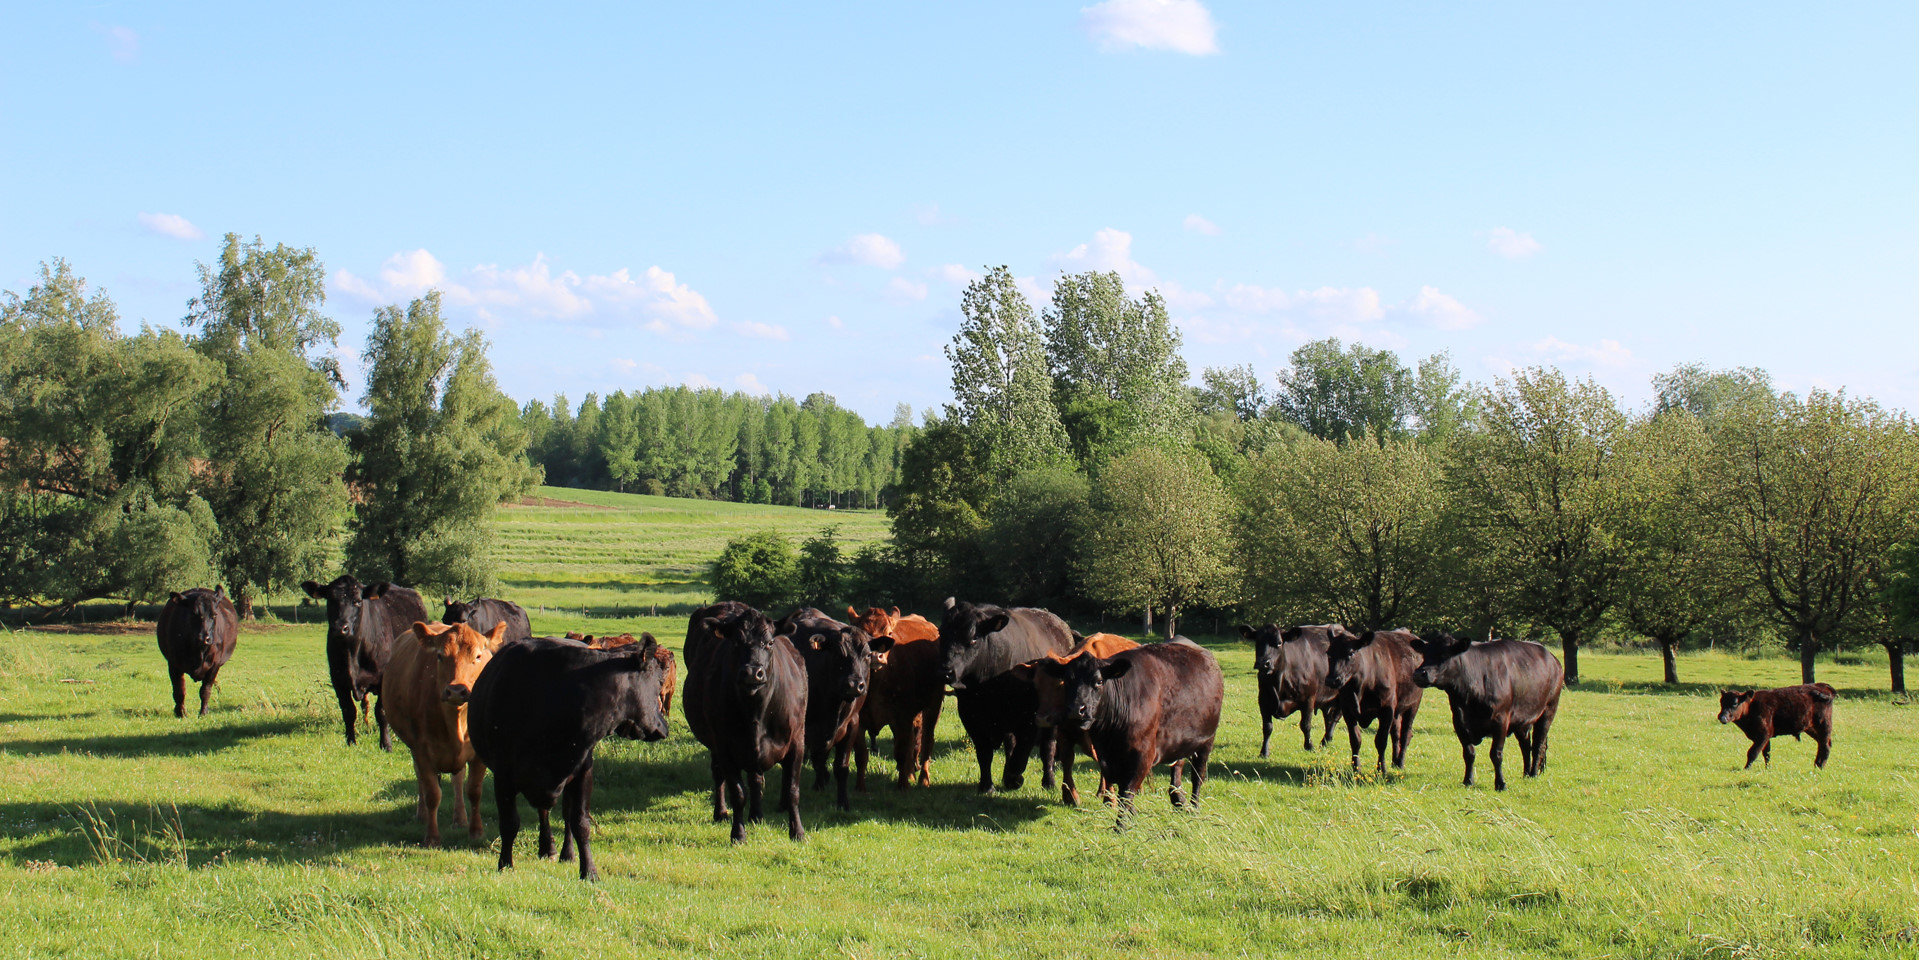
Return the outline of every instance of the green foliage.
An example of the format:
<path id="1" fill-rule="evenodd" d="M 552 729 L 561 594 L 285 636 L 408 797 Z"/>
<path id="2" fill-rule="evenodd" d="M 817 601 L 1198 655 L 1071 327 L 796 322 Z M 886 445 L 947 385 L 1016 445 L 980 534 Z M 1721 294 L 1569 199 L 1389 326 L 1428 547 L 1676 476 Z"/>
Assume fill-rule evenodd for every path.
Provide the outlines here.
<path id="1" fill-rule="evenodd" d="M 1371 349 L 1357 342 L 1344 350 L 1336 337 L 1303 345 L 1292 354 L 1290 367 L 1278 373 L 1280 389 L 1269 408 L 1272 417 L 1296 426 L 1313 436 L 1338 442 L 1364 437 L 1378 441 L 1415 436 L 1426 442 L 1442 442 L 1476 418 L 1476 403 L 1471 392 L 1461 386 L 1460 375 L 1444 352 L 1422 360 L 1417 373 L 1404 366 L 1392 351 Z"/>
<path id="2" fill-rule="evenodd" d="M 492 374 L 484 339 L 474 330 L 456 338 L 446 331 L 436 291 L 406 307 L 388 306 L 378 311 L 367 343 L 368 383 L 364 399 L 370 415 L 352 441 L 356 459 L 351 477 L 359 492 L 346 549 L 347 567 L 364 580 L 383 579 L 461 595 L 493 592 L 497 588 L 489 517 L 495 505 L 524 496 L 539 481 L 538 470 L 526 461 L 527 434 L 510 399 L 500 393 Z"/>
<path id="3" fill-rule="evenodd" d="M 1768 403 L 1775 397 L 1770 375 L 1759 368 L 1744 367 L 1716 372 L 1701 363 L 1680 364 L 1669 372 L 1655 375 L 1651 380 L 1656 392 L 1655 413 L 1683 410 L 1707 422 L 1715 421 L 1728 410 L 1751 403 Z"/>
<path id="4" fill-rule="evenodd" d="M 1112 610 L 1165 609 L 1167 636 L 1172 636 L 1180 610 L 1195 605 L 1232 599 L 1228 520 L 1230 505 L 1220 482 L 1202 460 L 1190 454 L 1177 455 L 1155 447 L 1141 447 L 1112 461 L 1092 488 L 1090 518 L 1081 548 L 1081 574 L 1090 598 Z"/>
<path id="5" fill-rule="evenodd" d="M 1884 606 L 1887 629 L 1899 636 L 1913 637 L 1920 628 L 1916 623 L 1920 616 L 1916 609 L 1920 602 L 1920 545 L 1912 535 L 1905 540 L 1896 542 L 1888 549 L 1886 559 L 1881 568 L 1879 599 Z"/>
<path id="6" fill-rule="evenodd" d="M 1003 603 L 1021 605 L 1057 604 L 1072 597 L 1078 534 L 1086 519 L 1090 492 L 1086 476 L 1062 465 L 1025 471 L 1015 476 L 990 497 L 986 511 L 986 526 L 980 537 L 980 554 L 995 578 L 993 595 Z"/>
<path id="7" fill-rule="evenodd" d="M 797 604 L 801 593 L 799 562 L 790 539 L 777 532 L 769 531 L 730 539 L 710 567 L 710 577 L 717 600 L 733 600 L 743 602 L 763 611 L 782 611 Z"/>
<path id="8" fill-rule="evenodd" d="M 347 501 L 342 476 L 349 458 L 345 442 L 328 428 L 326 415 L 336 402 L 340 375 L 334 358 L 308 352 L 334 343 L 339 326 L 319 312 L 324 300 L 325 269 L 312 249 L 268 248 L 258 239 L 248 245 L 229 233 L 216 266 L 199 265 L 202 293 L 191 301 L 185 322 L 199 331 L 192 344 L 222 375 L 207 397 L 201 423 L 210 468 L 202 486 L 221 533 L 215 552 L 229 592 L 243 616 L 249 615 L 254 598 L 320 574 Z"/>
<path id="9" fill-rule="evenodd" d="M 1089 272 L 1058 277 L 1044 319 L 1047 362 L 1052 378 L 1053 396 L 1078 461 L 1093 466 L 1140 443 L 1179 444 L 1188 440 L 1194 415 L 1193 396 L 1186 384 L 1188 369 L 1180 353 L 1181 335 L 1171 324 L 1163 299 L 1151 289 L 1137 300 L 1128 297 L 1118 273 Z"/>
<path id="10" fill-rule="evenodd" d="M 979 550 L 980 537 L 986 528 L 984 505 L 991 487 L 986 458 L 969 431 L 954 421 L 935 419 L 904 450 L 897 487 L 887 506 L 895 543 L 912 567 L 924 573 L 930 586 L 961 592 L 990 583 Z"/>
<path id="11" fill-rule="evenodd" d="M 1709 522 L 1703 482 L 1709 446 L 1703 422 L 1684 407 L 1673 407 L 1632 423 L 1623 439 L 1614 513 L 1621 564 L 1616 616 L 1629 628 L 1670 648 L 1700 627 L 1735 616 L 1741 592 L 1732 586 L 1740 581 L 1727 544 Z"/>
<path id="12" fill-rule="evenodd" d="M 1411 623 L 1432 623 L 1447 613 L 1446 575 L 1454 564 L 1447 538 L 1442 463 L 1409 440 L 1340 445 L 1311 437 L 1291 449 L 1277 448 L 1256 460 L 1238 483 L 1237 549 L 1248 609 L 1255 615 L 1288 623 L 1338 622 L 1357 627 L 1383 629 Z"/>
<path id="13" fill-rule="evenodd" d="M 944 352 L 952 366 L 953 403 L 947 406 L 947 419 L 967 432 L 983 453 L 984 465 L 996 479 L 1003 479 L 1023 470 L 1066 461 L 1070 446 L 1053 401 L 1046 349 L 1032 311 L 1007 268 L 1002 265 L 970 284 L 962 295 L 962 325 Z"/>
<path id="14" fill-rule="evenodd" d="M 799 603 L 816 607 L 831 613 L 844 587 L 848 576 L 847 563 L 838 541 L 838 525 L 829 525 L 802 543 L 795 571 L 799 598 Z"/>

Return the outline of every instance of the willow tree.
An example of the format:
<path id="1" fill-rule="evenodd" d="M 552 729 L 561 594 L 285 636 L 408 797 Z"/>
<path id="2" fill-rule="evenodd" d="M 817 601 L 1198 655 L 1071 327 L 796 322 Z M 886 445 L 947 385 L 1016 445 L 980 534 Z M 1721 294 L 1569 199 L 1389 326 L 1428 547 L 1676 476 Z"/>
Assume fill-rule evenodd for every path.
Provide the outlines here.
<path id="1" fill-rule="evenodd" d="M 1088 525 L 1081 542 L 1081 575 L 1089 597 L 1110 609 L 1144 609 L 1149 626 L 1154 609 L 1164 610 L 1166 637 L 1173 637 L 1182 608 L 1230 599 L 1229 501 L 1220 481 L 1197 455 L 1176 453 L 1145 445 L 1115 459 L 1102 472 L 1092 491 Z"/>

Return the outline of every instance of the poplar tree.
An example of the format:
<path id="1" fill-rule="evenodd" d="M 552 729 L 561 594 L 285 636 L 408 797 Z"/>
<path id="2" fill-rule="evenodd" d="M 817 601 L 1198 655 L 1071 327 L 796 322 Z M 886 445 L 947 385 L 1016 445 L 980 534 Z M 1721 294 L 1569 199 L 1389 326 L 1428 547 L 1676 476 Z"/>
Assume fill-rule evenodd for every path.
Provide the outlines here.
<path id="1" fill-rule="evenodd" d="M 1054 404 L 1045 347 L 1032 310 L 1007 267 L 1000 266 L 968 285 L 962 296 L 962 326 L 944 351 L 952 366 L 953 403 L 948 405 L 948 420 L 966 429 L 980 446 L 993 476 L 1004 478 L 1025 470 L 1068 460 L 1068 441 Z"/>
<path id="2" fill-rule="evenodd" d="M 1119 274 L 1091 272 L 1058 277 L 1043 318 L 1054 399 L 1079 461 L 1092 465 L 1141 443 L 1178 444 L 1190 439 L 1195 415 L 1194 393 L 1186 386 L 1189 371 L 1180 353 L 1181 339 L 1158 292 L 1149 290 L 1137 299 L 1128 297 Z"/>

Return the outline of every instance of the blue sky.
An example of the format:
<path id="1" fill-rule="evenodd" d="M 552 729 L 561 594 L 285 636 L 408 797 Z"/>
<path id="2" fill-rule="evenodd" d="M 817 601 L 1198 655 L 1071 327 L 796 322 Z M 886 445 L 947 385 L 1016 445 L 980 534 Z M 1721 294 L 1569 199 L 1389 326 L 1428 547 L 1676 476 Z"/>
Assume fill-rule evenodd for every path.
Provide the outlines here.
<path id="1" fill-rule="evenodd" d="M 1920 105 L 1914 4 L 1330 4 L 1086 0 L 1060 4 L 459 6 L 14 4 L 0 26 L 0 287 L 25 292 L 42 260 L 61 255 L 119 302 L 126 324 L 175 325 L 225 231 L 318 249 L 350 370 L 374 308 L 441 286 L 455 322 L 486 331 L 503 386 L 518 399 L 682 382 L 802 395 L 822 389 L 875 420 L 947 399 L 943 346 L 958 325 L 959 286 L 986 264 L 1007 264 L 1041 296 L 1061 270 L 1111 269 L 1168 295 L 1193 368 L 1247 362 L 1269 376 L 1301 342 L 1333 334 L 1416 357 L 1444 349 L 1477 381 L 1538 362 L 1593 376 L 1632 405 L 1647 401 L 1649 375 L 1683 361 L 1765 367 L 1787 388 L 1842 387 L 1912 411 L 1920 385 Z"/>

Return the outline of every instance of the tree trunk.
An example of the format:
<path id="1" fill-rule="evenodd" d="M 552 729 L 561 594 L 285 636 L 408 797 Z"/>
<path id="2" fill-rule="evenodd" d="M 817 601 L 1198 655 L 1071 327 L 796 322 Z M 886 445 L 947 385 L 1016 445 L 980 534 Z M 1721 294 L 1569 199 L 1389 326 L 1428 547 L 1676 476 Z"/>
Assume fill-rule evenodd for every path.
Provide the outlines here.
<path id="1" fill-rule="evenodd" d="M 1883 641 L 1883 645 L 1889 654 L 1890 662 L 1891 688 L 1894 694 L 1905 694 L 1907 691 L 1904 674 L 1904 656 L 1905 638 L 1897 638 L 1891 641 Z"/>
<path id="2" fill-rule="evenodd" d="M 1563 666 L 1565 682 L 1569 686 L 1578 682 L 1578 652 L 1579 638 L 1577 634 L 1562 633 L 1563 647 Z"/>
<path id="3" fill-rule="evenodd" d="M 1816 682 L 1815 673 L 1815 656 L 1817 652 L 1817 638 L 1811 629 L 1802 629 L 1800 640 L 1800 658 L 1803 684 L 1812 684 Z"/>
<path id="4" fill-rule="evenodd" d="M 1168 608 L 1164 626 L 1164 639 L 1171 640 L 1175 635 L 1177 625 L 1178 607 L 1175 605 Z"/>
<path id="5" fill-rule="evenodd" d="M 1153 610 L 1151 605 L 1146 605 L 1143 610 L 1142 633 L 1150 636 L 1153 628 Z"/>
<path id="6" fill-rule="evenodd" d="M 235 606 L 238 619 L 244 621 L 253 619 L 253 598 L 248 593 L 236 588 L 230 588 L 230 594 Z"/>
<path id="7" fill-rule="evenodd" d="M 1676 641 L 1665 638 L 1659 638 L 1664 668 L 1664 682 L 1668 684 L 1679 684 L 1679 679 L 1677 675 L 1675 653 Z"/>

